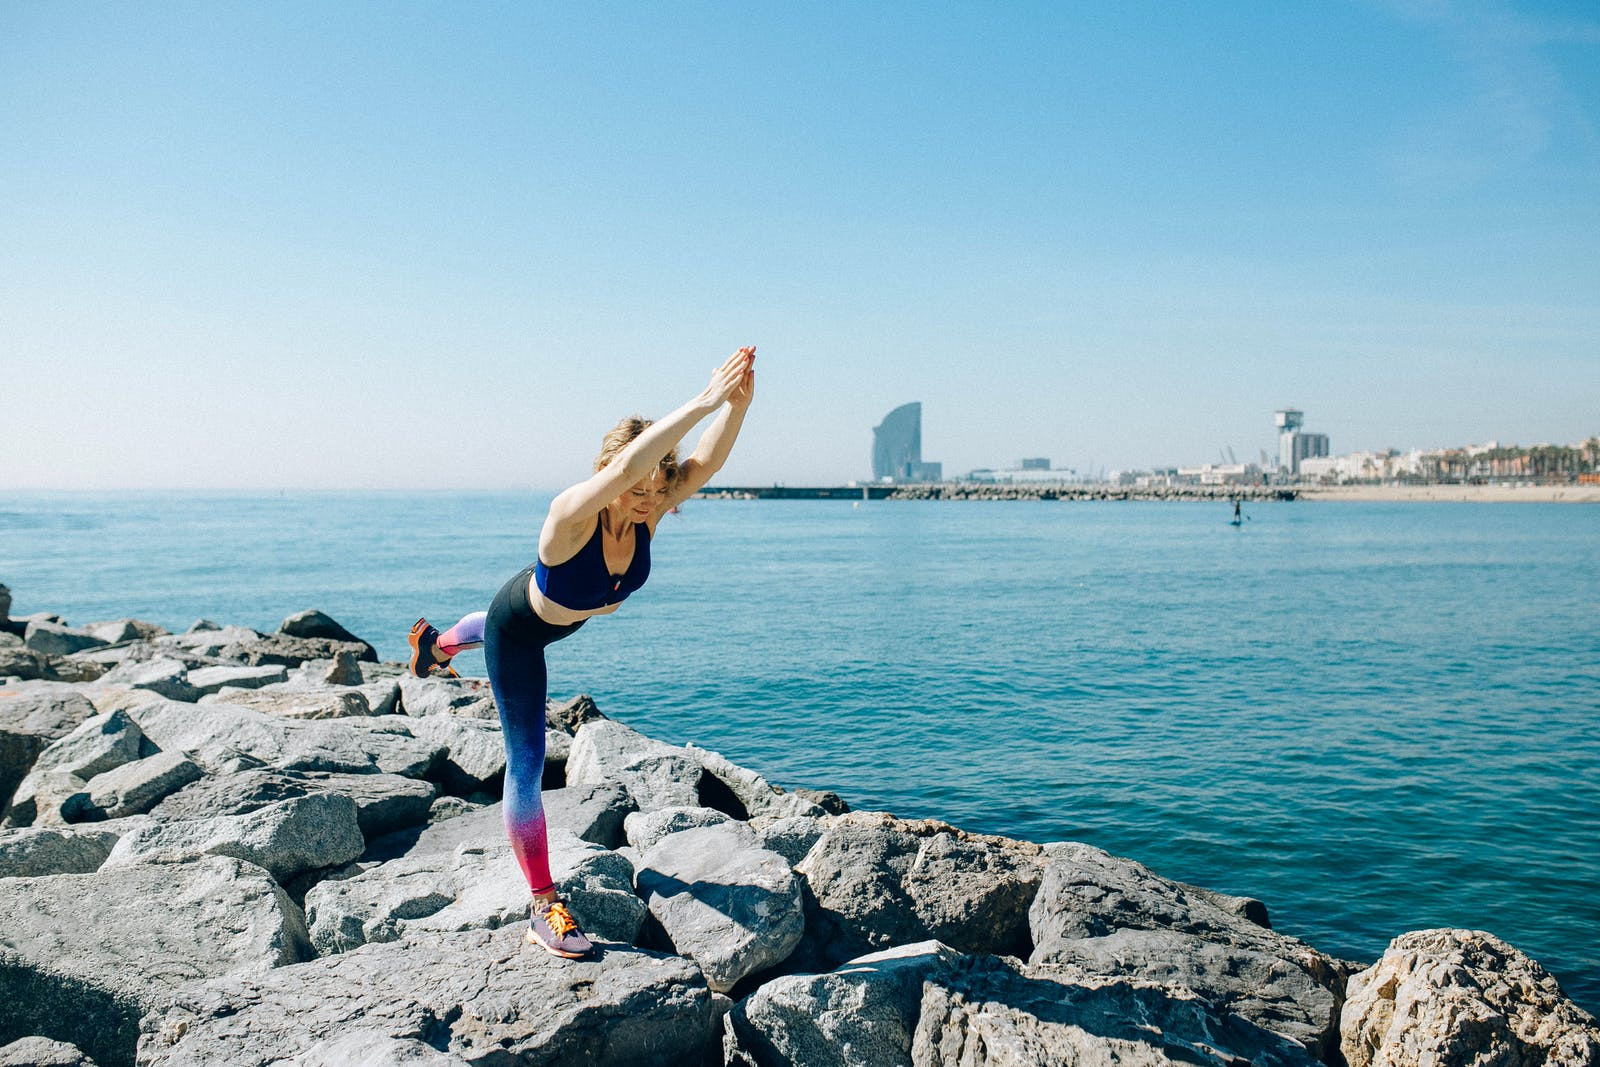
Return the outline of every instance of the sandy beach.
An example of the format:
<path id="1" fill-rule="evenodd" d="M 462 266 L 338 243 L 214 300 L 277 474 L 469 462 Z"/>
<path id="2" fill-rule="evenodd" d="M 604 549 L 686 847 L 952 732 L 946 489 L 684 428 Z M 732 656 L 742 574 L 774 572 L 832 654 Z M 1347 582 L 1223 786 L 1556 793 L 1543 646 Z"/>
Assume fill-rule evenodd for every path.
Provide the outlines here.
<path id="1" fill-rule="evenodd" d="M 1319 501 L 1432 501 L 1474 503 L 1600 503 L 1600 485 L 1528 486 L 1491 485 L 1345 485 L 1300 488 L 1301 499 Z"/>

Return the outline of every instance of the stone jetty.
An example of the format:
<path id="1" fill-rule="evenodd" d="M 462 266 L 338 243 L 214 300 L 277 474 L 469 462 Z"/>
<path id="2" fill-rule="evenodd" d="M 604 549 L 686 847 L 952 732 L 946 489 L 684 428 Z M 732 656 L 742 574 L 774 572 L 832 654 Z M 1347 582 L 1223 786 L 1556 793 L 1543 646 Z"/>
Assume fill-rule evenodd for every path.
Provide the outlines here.
<path id="1" fill-rule="evenodd" d="M 1080 843 L 1016 841 L 850 807 L 834 793 L 781 787 L 709 750 L 644 736 L 580 696 L 548 707 L 545 783 L 552 863 L 562 893 L 599 948 L 585 961 L 561 961 L 523 943 L 528 893 L 504 835 L 499 799 L 505 764 L 494 700 L 482 681 L 410 678 L 322 612 L 297 613 L 272 634 L 202 621 L 180 635 L 132 618 L 76 624 L 50 613 L 15 619 L 0 616 L 0 1065 L 360 1064 L 961 1065 L 1006 1064 L 1555 1065 L 1600 1063 L 1600 1029 L 1536 962 L 1487 933 L 1455 929 L 1407 932 L 1376 963 L 1338 959 L 1272 929 L 1264 903 L 1175 882 L 1135 862 Z"/>

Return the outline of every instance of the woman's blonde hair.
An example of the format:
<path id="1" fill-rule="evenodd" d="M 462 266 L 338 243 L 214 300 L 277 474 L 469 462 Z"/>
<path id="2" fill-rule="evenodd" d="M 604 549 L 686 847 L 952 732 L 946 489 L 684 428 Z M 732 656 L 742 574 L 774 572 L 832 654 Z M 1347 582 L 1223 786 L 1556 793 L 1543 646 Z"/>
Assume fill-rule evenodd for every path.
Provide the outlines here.
<path id="1" fill-rule="evenodd" d="M 595 460 L 594 469 L 597 473 L 606 466 L 654 422 L 639 415 L 632 415 L 622 419 L 603 439 L 601 449 Z M 679 465 L 675 448 L 668 451 L 656 467 L 670 487 L 675 482 L 679 473 Z"/>

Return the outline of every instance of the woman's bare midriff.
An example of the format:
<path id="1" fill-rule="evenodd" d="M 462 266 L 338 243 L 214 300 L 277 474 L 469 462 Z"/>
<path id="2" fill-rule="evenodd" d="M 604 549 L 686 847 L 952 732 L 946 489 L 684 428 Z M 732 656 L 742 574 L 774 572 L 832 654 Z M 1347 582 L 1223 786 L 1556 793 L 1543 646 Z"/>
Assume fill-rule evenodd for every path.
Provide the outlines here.
<path id="1" fill-rule="evenodd" d="M 530 574 L 527 587 L 528 600 L 535 614 L 548 623 L 559 626 L 568 626 L 593 616 L 613 613 L 621 606 L 620 602 L 585 611 L 574 610 L 549 600 L 538 587 L 535 576 Z"/>

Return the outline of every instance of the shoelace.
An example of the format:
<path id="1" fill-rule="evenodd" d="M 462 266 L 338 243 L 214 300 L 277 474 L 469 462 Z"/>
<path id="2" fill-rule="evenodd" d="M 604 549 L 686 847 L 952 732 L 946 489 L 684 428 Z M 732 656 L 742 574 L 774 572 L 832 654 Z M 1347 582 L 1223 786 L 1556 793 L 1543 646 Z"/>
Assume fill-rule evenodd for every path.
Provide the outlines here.
<path id="1" fill-rule="evenodd" d="M 577 929 L 577 924 L 563 904 L 559 903 L 552 903 L 544 915 L 546 923 L 558 938 Z"/>

